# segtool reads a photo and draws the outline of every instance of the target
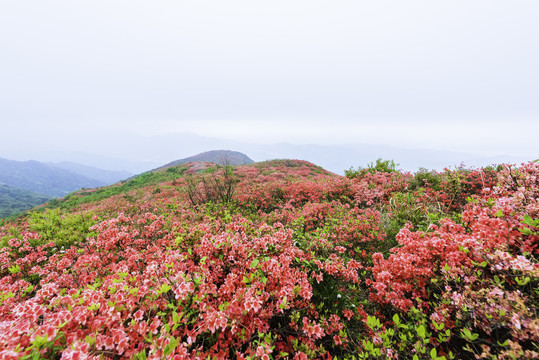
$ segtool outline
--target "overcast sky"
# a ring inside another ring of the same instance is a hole
[[[12,1],[0,1],[0,143],[32,147],[36,140],[73,147],[79,137],[93,136],[98,143],[100,132],[121,137],[133,132],[151,135],[187,131],[203,135],[261,142],[288,141],[294,143],[381,143],[420,148],[438,148],[539,157],[539,14],[539,1],[462,0],[283,1],[136,1],[132,0],[52,1]]]

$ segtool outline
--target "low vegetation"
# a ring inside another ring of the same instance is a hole
[[[0,359],[207,359],[530,359],[539,357],[539,265],[537,261],[539,233],[539,163],[477,169],[457,168],[438,172],[423,170],[413,174],[400,171],[392,161],[379,160],[364,169],[349,169],[343,178],[304,161],[278,160],[239,167],[187,164],[144,175],[111,187],[78,192],[52,203],[46,209],[0,224]]]

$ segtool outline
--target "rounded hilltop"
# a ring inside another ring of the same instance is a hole
[[[212,150],[210,151],[204,152],[196,155],[181,159],[173,161],[162,166],[157,169],[161,169],[182,164],[193,162],[206,162],[224,165],[241,165],[252,164],[255,162],[246,155],[242,153],[237,151],[227,150]]]

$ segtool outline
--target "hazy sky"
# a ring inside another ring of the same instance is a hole
[[[0,1],[0,143],[30,146],[39,138],[62,146],[63,139],[94,136],[97,144],[101,132],[120,137],[132,132],[151,134],[190,131],[203,135],[267,142],[283,140],[298,143],[341,143],[362,142],[527,155],[534,158],[539,157],[539,27],[539,1],[462,0],[282,1],[136,1],[132,0],[52,1],[9,1]]]

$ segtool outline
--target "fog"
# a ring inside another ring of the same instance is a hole
[[[263,3],[248,1],[84,1],[13,1],[0,3],[0,156],[13,159],[62,160],[81,152],[132,161],[160,162],[190,155],[187,148],[162,147],[163,153],[148,151],[144,157],[139,150],[156,143],[156,137],[187,132],[229,141],[230,145],[241,143],[261,146],[282,142],[323,145],[378,144],[407,149],[425,149],[423,161],[428,162],[429,150],[457,151],[487,156],[509,155],[531,160],[539,157],[539,146],[535,136],[539,131],[539,37],[539,4],[535,1],[335,1],[275,1]]]

